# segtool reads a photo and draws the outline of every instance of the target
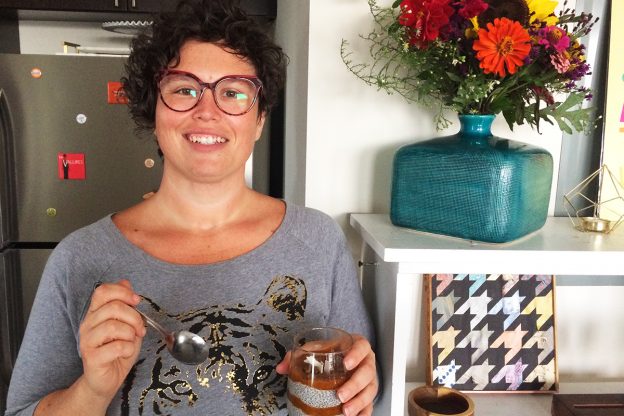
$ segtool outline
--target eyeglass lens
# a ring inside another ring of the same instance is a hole
[[[224,78],[217,83],[212,91],[215,102],[220,109],[225,112],[232,115],[238,115],[247,112],[254,103],[257,92],[257,87],[252,81],[244,78]],[[178,111],[185,111],[189,110],[195,106],[201,97],[202,87],[199,82],[191,77],[181,74],[168,74],[160,82],[160,90],[162,98],[165,104],[172,109]]]

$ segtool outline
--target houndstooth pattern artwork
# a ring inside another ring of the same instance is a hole
[[[554,277],[550,275],[464,274],[425,275],[425,285],[429,306],[429,384],[467,391],[558,391],[555,341],[554,290]]]

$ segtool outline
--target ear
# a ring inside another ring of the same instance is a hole
[[[255,141],[259,140],[262,134],[264,124],[266,120],[266,112],[263,112],[258,116],[257,120],[257,124],[255,136]]]

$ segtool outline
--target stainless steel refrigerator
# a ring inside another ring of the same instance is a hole
[[[0,349],[0,414],[4,413],[6,392],[12,369],[42,271],[52,249],[67,234],[106,215],[137,203],[147,194],[157,189],[162,171],[162,166],[154,139],[137,137],[117,82],[122,75],[125,57],[84,56],[20,55],[0,54]]]

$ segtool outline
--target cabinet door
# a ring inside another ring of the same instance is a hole
[[[126,2],[127,10],[133,12],[148,12],[173,11],[177,3],[177,0],[119,0]]]
[[[127,10],[131,12],[146,12],[150,13],[164,11],[174,11],[179,0],[125,0],[127,3]],[[277,0],[241,0],[240,5],[249,15],[256,16],[262,16],[270,18],[276,18]]]
[[[170,11],[174,10],[178,0],[0,0],[0,8],[14,9],[52,11],[72,11],[95,12],[132,12],[151,13],[165,10]],[[244,9],[252,16],[262,16],[270,18],[275,18],[277,5],[277,0],[241,0],[240,5]]]
[[[7,8],[34,10],[52,10],[75,11],[126,11],[126,0],[0,0],[0,7]]]

